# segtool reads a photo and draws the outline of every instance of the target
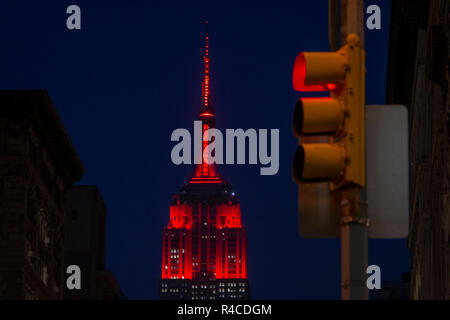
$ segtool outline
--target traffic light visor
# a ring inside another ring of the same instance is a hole
[[[330,98],[300,98],[295,106],[293,114],[293,127],[294,135],[298,137],[307,134],[324,134],[329,133],[331,134],[338,130],[339,127],[343,121],[344,116],[343,109],[340,104],[339,100]]]
[[[301,52],[296,58],[293,70],[293,74],[292,78],[294,90],[302,92],[315,91],[331,91],[335,89],[337,84],[343,81],[345,77],[346,57],[339,52]]]
[[[298,146],[294,156],[293,167],[293,177],[295,182],[329,181],[328,180],[337,178],[342,174],[345,167],[345,154],[343,149],[337,144],[319,143],[317,144],[301,144]]]

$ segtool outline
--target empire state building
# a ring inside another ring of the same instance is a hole
[[[202,163],[195,165],[193,176],[173,198],[170,208],[170,220],[163,230],[161,279],[159,289],[159,299],[186,299],[199,300],[222,299],[249,299],[249,286],[247,274],[247,242],[245,230],[242,226],[241,213],[239,202],[229,183],[223,180],[219,175],[216,164],[209,164],[202,158]],[[215,127],[215,116],[210,94],[210,71],[209,36],[206,32],[205,42],[204,67],[204,76],[202,84],[202,100],[199,118],[202,122],[202,128],[204,135],[207,130]],[[203,151],[209,142],[204,142],[202,147]]]

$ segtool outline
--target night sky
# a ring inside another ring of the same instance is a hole
[[[327,1],[264,2],[218,1],[213,2],[124,0],[120,1],[15,1],[2,1],[0,6],[1,58],[0,89],[47,89],[86,169],[81,184],[97,184],[107,205],[107,268],[113,271],[126,295],[131,299],[156,299],[160,274],[162,228],[168,221],[171,198],[192,175],[192,166],[176,166],[171,163],[170,152],[175,143],[170,141],[172,130],[185,127],[191,132],[200,107],[202,67],[205,21],[209,20],[212,77],[211,82],[217,128],[280,128],[280,170],[276,176],[259,176],[260,165],[222,165],[219,172],[231,183],[240,200],[244,224],[248,235],[248,260],[252,299],[340,299],[340,245],[338,239],[304,240],[297,234],[297,187],[291,180],[291,163],[297,142],[291,131],[291,117],[294,104],[300,95],[292,90],[291,71],[297,52],[329,50],[327,28]],[[366,5],[377,4],[382,8],[382,30],[366,31],[367,69],[367,104],[384,104],[389,25],[389,1],[367,1]],[[409,270],[409,257],[405,240],[371,240],[369,263],[381,266],[382,280],[400,280],[401,273]],[[82,31],[69,31],[66,27],[66,7],[72,4],[80,5],[82,12]]]

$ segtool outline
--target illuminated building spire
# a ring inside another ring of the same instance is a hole
[[[204,75],[202,83],[202,104],[200,112],[200,119],[202,122],[202,137],[207,130],[215,127],[215,121],[214,110],[212,104],[210,92],[210,67],[209,44],[208,22],[206,20],[205,50],[204,59]],[[203,184],[207,180],[210,182],[221,182],[217,174],[217,168],[216,164],[207,164],[202,157],[202,164],[197,164],[195,167],[195,172],[193,180]],[[208,145],[209,141],[203,141],[202,146],[202,153]]]
[[[204,66],[204,76],[202,84],[202,106],[201,115],[204,113],[209,113],[213,116],[213,110],[211,101],[210,90],[210,68],[209,45],[209,38],[208,27],[208,23],[206,20],[206,28],[205,43]]]
[[[210,65],[208,23],[206,27],[204,62],[204,74],[202,78],[202,95],[199,115],[201,129],[195,121],[194,128],[195,132],[194,151],[195,171],[189,182],[183,186],[179,194],[174,195],[170,211],[170,219],[163,231],[161,275],[160,286],[160,299],[177,300],[191,299],[196,300],[203,299],[208,300],[249,299],[249,285],[247,271],[247,240],[246,231],[242,224],[241,208],[237,197],[232,190],[231,185],[219,176],[216,164],[202,156],[214,140],[215,119],[210,90]],[[215,148],[211,148],[207,154],[211,157],[216,157]],[[201,132],[206,141],[201,141],[199,136]]]

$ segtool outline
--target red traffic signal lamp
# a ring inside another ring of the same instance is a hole
[[[297,57],[294,65],[293,76],[293,85],[295,90],[300,92],[311,91],[325,91],[334,90],[337,84],[345,80],[346,59],[343,52],[338,51],[336,52],[301,52]]]
[[[297,56],[293,71],[293,85],[294,89],[301,92],[322,91],[330,91],[330,97],[320,98],[300,98],[295,107],[293,117],[293,125],[294,135],[301,139],[294,156],[293,173],[295,182],[324,181],[329,181],[332,189],[340,188],[346,186],[355,186],[364,187],[365,183],[364,117],[365,97],[365,53],[359,42],[358,35],[350,34],[347,38],[347,42],[342,48],[335,52],[302,52]],[[324,136],[328,138],[326,143],[302,143],[302,137],[311,135]]]

